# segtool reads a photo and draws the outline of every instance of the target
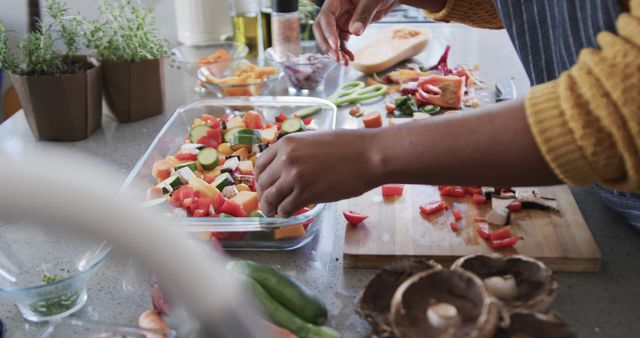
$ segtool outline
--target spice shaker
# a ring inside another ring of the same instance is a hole
[[[272,5],[271,25],[272,39],[272,43],[274,51],[277,57],[282,59],[288,55],[298,56],[301,50],[300,41],[300,15],[298,11],[298,0],[273,0]]]

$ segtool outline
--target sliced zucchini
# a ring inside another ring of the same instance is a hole
[[[213,148],[205,148],[198,153],[197,158],[198,162],[199,162],[203,169],[207,170],[214,169],[218,165],[219,159],[218,151]]]
[[[229,128],[224,134],[224,139],[226,143],[230,143],[231,141],[234,137],[238,133],[241,128]]]
[[[210,128],[206,125],[197,125],[193,127],[192,127],[189,133],[189,139],[191,143],[197,143],[198,140],[203,137],[207,135],[207,133]]]
[[[182,168],[184,168],[186,167],[190,169],[194,172],[196,172],[198,169],[197,163],[195,161],[192,161],[180,164],[179,164],[173,167],[177,171]]]
[[[158,187],[162,189],[163,193],[164,194],[171,193],[178,188],[183,184],[181,180],[179,175],[173,175],[161,182],[156,185]]]
[[[210,184],[212,185],[220,191],[221,191],[227,186],[232,185],[234,184],[234,180],[230,174],[228,173],[222,173],[221,175],[217,176],[213,182]]]
[[[259,142],[258,138],[254,135],[242,134],[239,132],[231,139],[230,144],[233,148],[233,146],[242,145],[253,146],[253,144],[259,143]]]
[[[297,118],[291,118],[284,121],[281,126],[281,133],[284,135],[302,131],[304,130],[304,125],[301,119]]]

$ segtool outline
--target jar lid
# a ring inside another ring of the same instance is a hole
[[[298,11],[298,4],[299,6],[298,0],[273,0],[272,3],[272,8],[273,12],[278,13],[290,13]]]

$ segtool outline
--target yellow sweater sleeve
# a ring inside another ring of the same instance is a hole
[[[640,191],[640,0],[630,0],[629,12],[621,14],[616,23],[618,35],[604,31],[596,37],[600,49],[590,48],[581,51],[577,64],[553,81],[533,87],[526,100],[527,117],[534,137],[544,157],[556,174],[565,181],[574,185],[583,185],[599,183],[612,188],[629,191]]]
[[[493,29],[499,29],[503,28],[502,22],[493,0],[448,0],[444,8],[438,12],[425,11],[426,15],[435,21],[454,22],[458,22],[475,27]]]

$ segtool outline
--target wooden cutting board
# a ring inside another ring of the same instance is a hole
[[[339,202],[340,210],[352,210],[369,215],[368,219],[359,226],[346,226],[344,253],[344,263],[346,267],[378,268],[398,259],[418,257],[432,259],[447,267],[459,257],[471,254],[498,252],[505,255],[522,254],[540,259],[555,271],[592,272],[599,270],[601,263],[601,253],[567,186],[555,186],[534,189],[543,196],[556,198],[560,209],[559,213],[536,210],[524,210],[512,214],[512,224],[515,235],[524,238],[512,248],[494,250],[476,233],[474,216],[484,216],[491,208],[490,203],[479,206],[473,204],[470,197],[460,198],[445,198],[450,207],[447,211],[428,216],[421,215],[418,205],[441,199],[437,187],[427,186],[407,185],[402,197],[384,200],[379,187],[361,196]],[[451,231],[450,224],[454,219],[451,213],[452,209],[460,210],[464,218],[457,222],[460,228],[458,233]]]

